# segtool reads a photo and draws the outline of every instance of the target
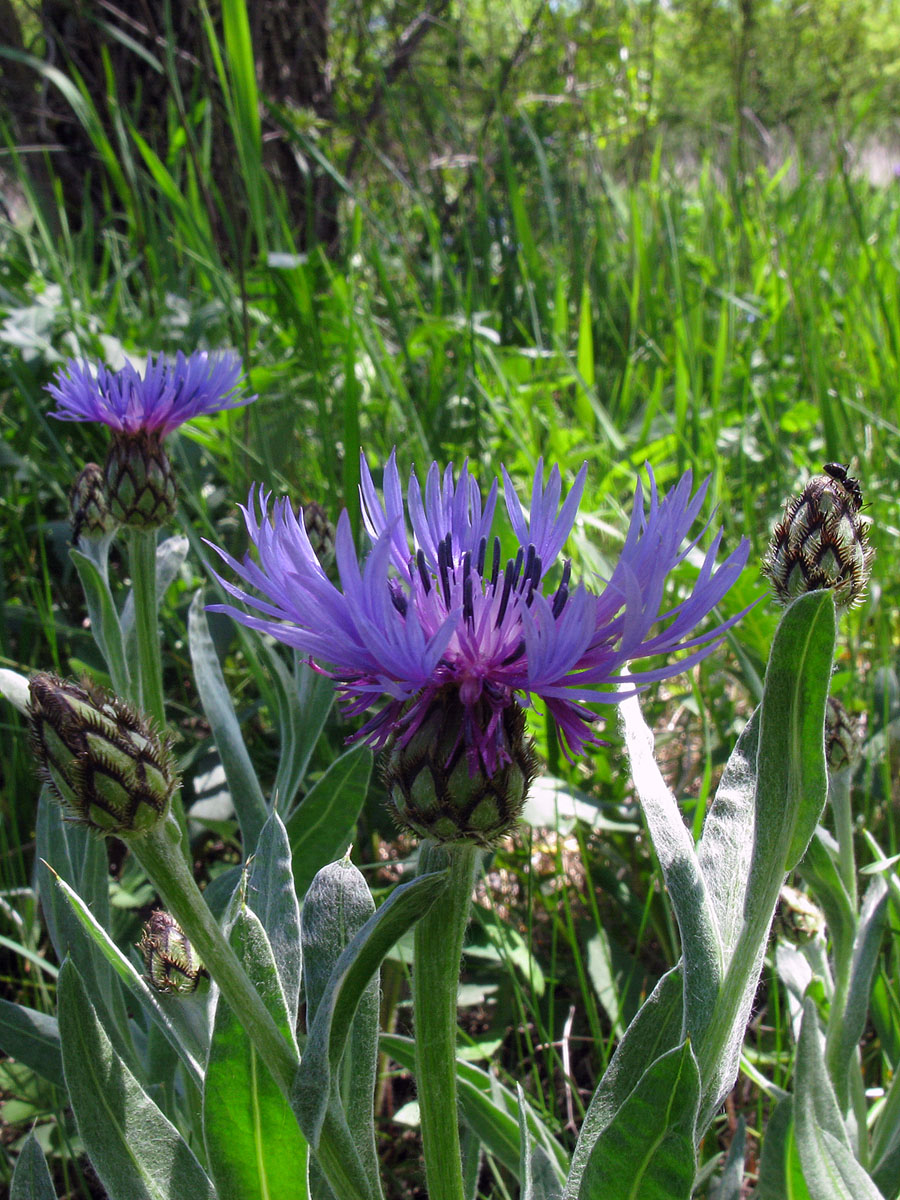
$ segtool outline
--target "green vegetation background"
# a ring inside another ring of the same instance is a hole
[[[164,610],[166,670],[188,794],[212,761],[184,646],[184,615],[206,559],[201,534],[243,550],[237,508],[255,479],[335,516],[345,503],[355,516],[359,448],[377,465],[396,444],[402,466],[469,459],[483,480],[504,464],[523,483],[541,454],[569,478],[588,460],[589,489],[571,549],[579,570],[604,572],[622,537],[637,472],[650,462],[662,487],[687,467],[706,477],[729,545],[749,536],[752,564],[728,601],[730,612],[763,592],[757,566],[785,498],[826,460],[857,463],[878,556],[866,604],[845,618],[834,692],[864,720],[865,752],[855,794],[858,814],[890,854],[896,852],[897,764],[889,742],[898,707],[900,471],[900,179],[900,3],[741,2],[421,4],[352,0],[330,5],[162,4],[149,28],[146,5],[46,3],[41,11],[0,0],[4,150],[0,151],[0,666],[99,672],[68,550],[67,488],[82,464],[104,454],[104,431],[48,420],[47,379],[73,353],[120,363],[123,354],[232,346],[242,352],[257,404],[192,426],[172,441],[195,554]],[[607,749],[572,767],[538,719],[533,730],[550,772],[590,819],[558,821],[553,807],[494,858],[470,961],[472,1055],[496,1054],[566,1138],[640,996],[679,952],[656,868],[640,831],[612,719]],[[752,706],[777,616],[765,602],[742,623],[727,650],[647,701],[669,776],[697,829],[732,739]],[[4,996],[51,1010],[54,990],[31,887],[36,784],[22,721],[3,709],[0,811],[0,971]],[[1,1182],[34,1118],[71,1196],[90,1196],[61,1096],[10,1064],[2,1066]],[[273,777],[278,754],[252,673],[224,621],[216,632],[261,777]],[[865,1053],[872,1087],[884,1080],[900,1058],[895,967],[900,941],[887,937],[878,986],[880,1020]],[[770,976],[747,1053],[776,1084],[790,1077],[793,1050],[783,1000]],[[767,1112],[762,1092],[744,1076],[704,1153],[713,1160],[742,1110],[758,1136]],[[118,936],[131,942],[150,897],[115,856]],[[359,835],[361,861],[374,863],[394,841],[375,787]],[[230,829],[217,826],[197,850],[207,872],[239,852]],[[412,1195],[413,1153],[392,1163],[396,1195]],[[320,750],[322,771],[347,732],[335,720]]]

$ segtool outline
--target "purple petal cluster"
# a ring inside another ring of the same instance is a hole
[[[585,465],[564,500],[557,466],[545,481],[542,461],[537,466],[527,515],[504,468],[502,496],[516,551],[504,560],[499,536],[491,536],[500,488],[496,479],[485,499],[465,464],[458,475],[431,464],[423,490],[413,470],[404,498],[394,453],[384,469],[383,498],[379,496],[364,460],[361,469],[362,515],[372,546],[359,562],[346,511],[339,522],[335,549],[340,588],[328,580],[309,542],[302,519],[284,498],[273,503],[263,488],[252,490],[243,514],[258,561],[248,555],[240,562],[215,546],[222,559],[251,591],[222,579],[226,591],[260,615],[227,605],[211,606],[313,657],[335,677],[352,714],[384,701],[362,732],[375,747],[412,736],[433,700],[445,689],[455,689],[466,713],[464,738],[489,774],[508,758],[501,717],[507,705],[541,699],[555,720],[568,755],[577,755],[595,738],[592,702],[615,703],[650,682],[680,673],[713,650],[742,613],[699,634],[693,632],[733,585],[749,555],[746,539],[717,567],[722,532],[715,536],[689,596],[668,609],[665,603],[666,578],[702,537],[687,540],[704,501],[707,483],[693,494],[690,471],[662,498],[650,473],[649,506],[638,481],[633,513],[622,552],[609,580],[597,591],[571,581],[570,562],[555,566],[576,517],[586,475]],[[627,690],[618,688],[627,663],[657,655],[679,655],[661,667],[627,673]]]
[[[149,354],[142,374],[130,364],[114,372],[101,365],[94,368],[86,361],[69,360],[47,389],[57,402],[57,408],[51,415],[62,420],[103,422],[116,432],[131,435],[144,431],[157,433],[161,438],[194,417],[244,405],[255,399],[242,391],[242,362],[238,355],[228,352],[214,355],[199,350],[188,356],[179,351],[174,360],[158,355],[155,360]]]

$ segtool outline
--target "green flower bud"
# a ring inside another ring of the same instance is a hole
[[[525,731],[525,714],[515,703],[503,708],[501,716],[510,757],[489,777],[479,759],[465,744],[463,723],[467,714],[453,687],[438,694],[412,737],[404,744],[397,742],[390,752],[383,773],[399,827],[439,843],[470,842],[490,848],[511,830],[522,811],[529,787],[537,772],[537,757]],[[489,714],[484,713],[484,727],[488,728]]]
[[[70,493],[69,500],[70,519],[72,526],[72,542],[77,545],[80,537],[101,538],[116,528],[117,523],[110,512],[106,494],[103,469],[96,463],[88,463],[76,478]]]
[[[154,431],[141,430],[134,434],[114,433],[104,468],[107,496],[112,516],[121,523],[138,529],[153,530],[167,523],[175,511],[177,489],[173,470],[159,434]]]
[[[68,820],[86,825],[98,833],[124,836],[144,834],[164,819],[178,780],[168,740],[160,736],[151,723],[115,696],[69,683],[48,674],[39,674],[30,681],[30,716],[33,745],[40,764],[41,775],[64,809]]]
[[[830,462],[824,468],[826,474],[812,477],[803,492],[788,503],[782,520],[777,524],[762,569],[771,582],[778,602],[786,604],[805,592],[826,588],[833,589],[836,604],[840,607],[855,606],[864,596],[874,552],[868,541],[869,518],[861,516],[862,492],[858,481],[848,476],[846,467]]]
[[[147,980],[154,989],[162,993],[184,995],[191,994],[196,990],[201,976],[207,975],[204,966],[188,938],[174,919],[165,911],[154,911],[145,926],[139,946],[144,960]]]
[[[858,723],[850,714],[842,703],[834,697],[828,696],[825,720],[825,745],[827,765],[830,771],[836,771],[853,764],[860,752]]]

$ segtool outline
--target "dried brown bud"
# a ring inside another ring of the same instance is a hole
[[[145,926],[139,947],[143,955],[148,982],[158,991],[163,993],[185,995],[193,993],[197,988],[201,976],[206,974],[204,966],[188,938],[174,919],[167,912],[157,910],[153,912]]]

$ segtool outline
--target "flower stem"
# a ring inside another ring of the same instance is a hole
[[[156,530],[128,529],[129,559],[134,601],[135,630],[138,661],[137,702],[139,707],[156,722],[160,730],[165,730],[165,718],[158,625],[158,611],[156,589]]]
[[[141,838],[131,840],[130,845],[170,911],[194,946],[261,1057],[288,1100],[298,1061],[293,1050],[276,1025],[272,1017],[224,936],[208,907],[179,848],[180,834],[177,820],[170,816],[169,821]]]
[[[415,926],[414,941],[413,994],[416,1047],[416,1075],[429,1200],[464,1200],[457,1106],[456,1055],[457,997],[462,946],[480,852],[473,843],[441,847],[427,840],[421,844],[418,869],[420,874],[449,867],[449,885],[439,904],[432,907]]]

